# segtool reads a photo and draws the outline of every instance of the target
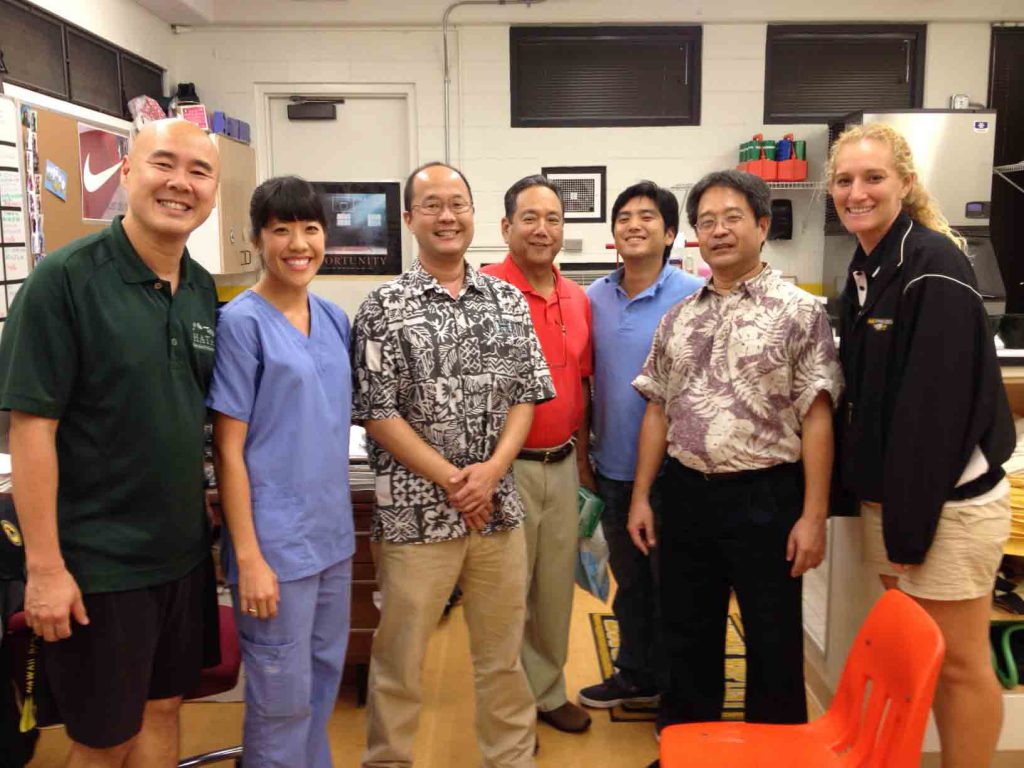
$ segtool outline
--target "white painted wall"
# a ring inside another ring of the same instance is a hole
[[[539,171],[543,165],[605,165],[608,169],[609,206],[618,192],[639,179],[650,178],[665,186],[697,181],[706,172],[735,165],[738,144],[763,129],[768,137],[780,137],[790,131],[808,141],[811,177],[819,177],[827,134],[823,126],[764,126],[762,121],[766,26],[762,24],[705,25],[703,44],[701,125],[692,127],[510,129],[508,28],[502,27],[462,28],[459,40],[460,134],[456,153],[478,192],[477,244],[501,242],[495,223],[501,218],[501,194],[520,176]],[[819,282],[823,207],[810,205],[812,192],[787,192],[794,203],[795,229],[793,241],[769,243],[765,258],[788,274],[797,274],[802,282]],[[567,224],[566,237],[583,237],[585,248],[580,260],[609,259],[610,225],[606,224]],[[683,228],[692,240],[693,232]]]
[[[807,140],[810,178],[821,179],[827,131],[821,125],[762,126],[766,24],[721,23],[704,25],[701,123],[700,127],[510,129],[508,27],[504,25],[462,25],[452,34],[453,96],[453,161],[463,169],[472,184],[477,205],[477,237],[471,256],[474,261],[500,259],[503,249],[499,228],[503,192],[513,181],[546,165],[605,165],[608,169],[609,204],[622,187],[646,177],[665,185],[696,181],[704,173],[734,164],[737,144],[762,129],[771,138],[790,131]],[[194,80],[208,108],[223,109],[257,125],[256,84],[269,82],[320,83],[412,83],[416,93],[417,163],[443,156],[441,40],[440,29],[339,27],[286,29],[213,27],[178,36],[176,67],[181,80]],[[930,24],[925,72],[926,107],[945,107],[952,92],[967,92],[977,101],[986,98],[989,25],[983,22]],[[813,192],[786,192],[794,207],[794,240],[769,243],[765,255],[773,265],[809,284],[821,282],[823,203]],[[605,224],[571,224],[565,236],[584,240],[583,254],[563,257],[563,261],[608,259],[609,226]],[[534,13],[576,4],[568,2],[520,10],[522,20],[535,21]],[[653,3],[656,18],[664,18],[665,3]],[[591,21],[593,13],[574,19],[561,14],[560,21]],[[598,2],[590,5],[607,9],[608,3]],[[786,3],[803,10],[803,2]],[[782,8],[780,18],[792,19]]]
[[[618,0],[536,0],[529,9],[513,6],[462,6],[451,17],[457,23],[495,23],[638,22],[679,23],[687,20],[702,23],[752,23],[770,20],[789,21],[901,21],[927,19],[946,21],[982,21],[1021,18],[1020,0],[862,0],[854,5],[826,0],[668,0],[645,0],[641,3],[629,3]],[[316,22],[355,25],[437,25],[452,0],[343,0],[309,3],[280,0],[213,0],[213,18],[216,23],[242,23],[285,24]]]
[[[255,130],[261,122],[262,99],[257,98],[257,89],[280,83],[295,83],[295,92],[309,91],[308,85],[409,84],[415,96],[414,143],[410,150],[409,165],[419,164],[421,158],[435,158],[443,156],[441,38],[438,30],[410,29],[287,29],[246,28],[242,29],[197,29],[178,37],[176,67],[183,81],[195,81],[199,94],[210,110],[222,110],[249,122]],[[269,171],[263,161],[258,168],[262,179]],[[357,147],[339,147],[339,151],[360,151]],[[259,144],[261,137],[253,135],[253,144]]]
[[[807,140],[811,179],[821,178],[826,138],[823,125],[762,126],[766,21],[849,21],[847,6],[807,0],[754,1],[709,4],[696,0],[651,0],[636,8],[609,0],[553,0],[531,6],[467,6],[452,14],[451,55],[453,78],[453,158],[472,182],[477,204],[477,238],[471,257],[474,261],[499,259],[503,251],[499,228],[503,190],[516,179],[547,165],[607,165],[609,203],[624,186],[646,176],[666,186],[695,181],[705,172],[734,164],[736,144],[763,129],[770,138],[790,131]],[[349,0],[344,3],[286,3],[275,0],[212,0],[212,18],[223,26],[198,27],[182,35],[173,35],[168,24],[130,0],[36,0],[37,4],[168,68],[173,81],[194,81],[207,107],[224,110],[256,125],[260,122],[255,86],[266,83],[325,84],[404,83],[415,90],[415,163],[443,156],[442,72],[440,18],[449,0]],[[510,129],[508,81],[508,23],[704,23],[701,125],[695,127]],[[925,79],[925,107],[944,107],[951,93],[967,93],[977,103],[986,99],[990,21],[1022,14],[1017,0],[902,0],[895,9],[888,0],[867,0],[856,7],[856,20],[929,21]],[[794,240],[769,243],[765,254],[773,265],[811,285],[821,280],[823,204],[813,192],[793,191]],[[568,224],[565,236],[583,239],[584,251],[563,261],[610,259],[608,224]]]
[[[933,108],[948,107],[950,94],[967,94],[973,103],[986,104],[988,99],[989,55],[992,31],[991,26],[985,23],[929,23],[927,37],[924,106]]]

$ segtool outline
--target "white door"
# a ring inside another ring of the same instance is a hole
[[[337,98],[346,100],[336,105],[336,120],[292,121],[287,116],[288,97],[273,97],[268,100],[270,176],[296,174],[311,181],[330,182],[355,181],[403,181],[411,169],[409,154],[409,104],[404,95],[345,94],[339,91]],[[314,292],[340,305],[352,319],[361,302],[370,291],[391,276],[319,276],[313,282],[311,288]],[[409,264],[411,240],[403,227],[403,264]],[[307,95],[316,99],[333,98],[331,94],[319,93]]]

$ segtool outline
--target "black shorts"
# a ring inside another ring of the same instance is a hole
[[[127,741],[140,732],[146,700],[184,696],[197,687],[202,668],[217,662],[217,607],[212,562],[208,559],[179,580],[155,586],[127,591],[83,595],[90,624],[82,626],[73,621],[71,638],[42,645],[44,670],[52,707],[73,741],[95,749],[111,748]]]

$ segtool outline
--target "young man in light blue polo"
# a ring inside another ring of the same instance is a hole
[[[587,292],[592,306],[594,370],[591,423],[595,438],[591,453],[595,468],[596,490],[605,502],[602,525],[609,547],[611,568],[618,586],[612,607],[619,625],[620,645],[612,677],[580,690],[579,702],[588,707],[609,708],[622,704],[653,704],[658,701],[657,668],[657,630],[656,553],[647,558],[633,544],[626,529],[637,454],[637,441],[646,404],[631,383],[643,366],[659,322],[667,310],[702,286],[702,281],[667,263],[678,230],[680,209],[673,193],[647,180],[627,187],[615,200],[612,210],[612,234],[624,266],[592,284]]]

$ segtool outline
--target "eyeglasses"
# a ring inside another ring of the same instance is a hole
[[[419,209],[422,214],[428,216],[438,216],[446,207],[450,209],[452,213],[458,215],[468,212],[473,209],[473,203],[461,198],[454,198],[446,203],[436,199],[430,199],[423,203],[411,205],[411,209]]]
[[[695,228],[700,233],[707,234],[713,231],[719,223],[726,230],[732,231],[745,220],[745,216],[738,213],[730,213],[721,218],[709,217],[703,218],[697,221]]]

